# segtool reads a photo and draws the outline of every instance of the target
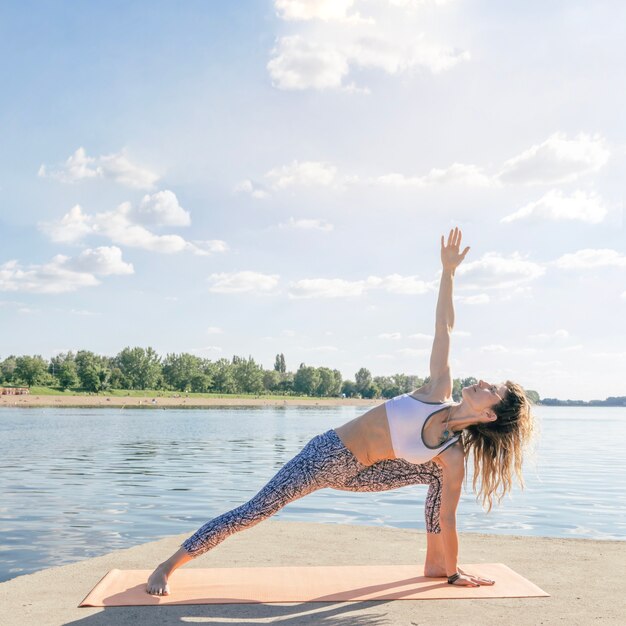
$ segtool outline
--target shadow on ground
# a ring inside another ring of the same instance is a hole
[[[156,607],[109,607],[96,614],[66,623],[66,624],[86,626],[120,626],[150,624],[150,626],[186,624],[211,624],[216,626],[242,624],[253,626],[271,623],[306,625],[333,626],[386,626],[390,624],[390,620],[377,614],[362,613],[372,606],[378,607],[390,601],[333,603],[249,604],[164,606]]]

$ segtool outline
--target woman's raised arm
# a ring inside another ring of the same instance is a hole
[[[453,286],[453,280],[456,268],[462,262],[470,248],[466,247],[461,253],[460,249],[462,234],[460,229],[456,228],[450,231],[446,246],[443,235],[441,239],[441,251],[442,273],[436,312],[435,334],[430,362],[431,390],[438,389],[446,398],[451,394],[452,386],[449,364],[450,335],[454,325]]]

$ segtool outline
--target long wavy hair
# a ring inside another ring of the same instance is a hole
[[[531,405],[522,387],[510,381],[506,381],[507,392],[501,402],[494,406],[493,410],[498,417],[495,421],[471,425],[464,430],[462,440],[465,452],[466,477],[470,451],[472,454],[474,467],[473,482],[473,489],[484,508],[490,511],[493,505],[494,497],[497,503],[510,491],[514,475],[523,489],[522,467],[524,450],[532,438],[534,427],[534,419],[530,409]]]

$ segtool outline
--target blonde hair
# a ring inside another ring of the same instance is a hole
[[[523,489],[524,483],[522,474],[523,452],[532,437],[534,426],[534,419],[530,409],[530,402],[521,386],[510,381],[506,381],[507,392],[501,402],[492,408],[497,416],[495,421],[471,425],[464,430],[462,440],[465,452],[466,474],[470,450],[473,456],[474,470],[472,486],[484,508],[491,510],[494,498],[498,504],[511,488],[514,474]],[[480,489],[476,489],[480,481]]]

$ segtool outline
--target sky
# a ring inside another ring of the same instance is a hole
[[[440,268],[440,236],[458,225],[471,249],[455,278],[455,323],[451,352],[452,375],[496,382],[511,379],[544,396],[588,400],[626,394],[626,237],[623,221],[626,121],[623,111],[626,5],[620,2],[539,1],[500,3],[465,0],[396,0],[114,1],[102,3],[27,1],[0,4],[0,360],[11,354],[53,355],[80,348],[111,356],[128,346],[152,347],[160,354],[190,352],[212,360],[250,355],[268,369],[281,351],[291,372],[301,364],[338,368],[347,379],[363,366],[377,376],[401,372],[427,376]]]

